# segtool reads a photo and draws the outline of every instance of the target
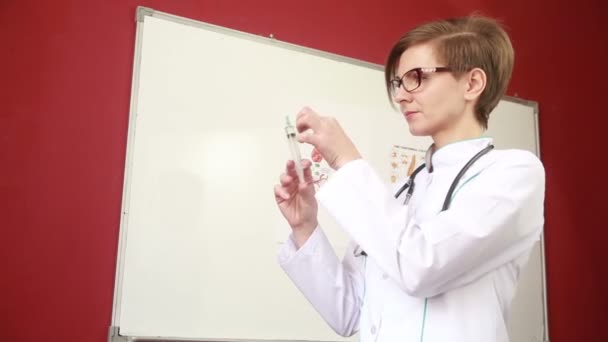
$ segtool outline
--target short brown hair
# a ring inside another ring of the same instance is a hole
[[[496,20],[478,15],[429,22],[416,27],[402,36],[394,45],[389,54],[385,69],[385,78],[387,90],[391,98],[391,81],[394,77],[401,56],[408,48],[418,44],[433,43],[439,61],[452,68],[456,73],[469,71],[475,68],[480,68],[486,73],[487,83],[475,106],[475,117],[486,129],[490,112],[494,109],[506,91],[512,72],[514,60],[514,51],[509,37],[503,28]]]

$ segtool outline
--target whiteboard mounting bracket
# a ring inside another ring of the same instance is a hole
[[[108,338],[108,342],[130,342],[129,338],[125,336],[121,336],[119,333],[119,327],[117,326],[110,326],[109,329]]]
[[[137,8],[136,15],[136,22],[144,22],[144,17],[147,16],[151,16],[154,14],[154,10],[150,8],[142,6],[138,6]]]

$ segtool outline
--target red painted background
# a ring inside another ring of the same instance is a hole
[[[392,43],[405,31],[423,20],[468,14],[477,11],[504,19],[516,49],[516,67],[508,94],[540,102],[541,152],[547,173],[546,238],[550,331],[553,342],[586,341],[608,341],[604,310],[608,308],[607,251],[606,201],[599,198],[606,193],[605,169],[600,164],[606,153],[604,121],[608,42],[606,6],[598,0],[582,0],[575,3],[546,0],[483,1],[479,0],[403,1],[249,1],[245,0],[69,1],[0,0],[0,248],[1,272],[0,337],[7,341],[106,341],[111,316],[135,34],[135,8],[139,5],[264,36],[273,33],[277,39],[381,64]]]

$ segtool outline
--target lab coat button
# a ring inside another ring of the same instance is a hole
[[[376,332],[376,328],[375,325],[371,327],[371,333],[373,336]]]

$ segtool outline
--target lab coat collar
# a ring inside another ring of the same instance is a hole
[[[448,167],[452,165],[461,163],[467,160],[472,156],[493,142],[493,139],[488,137],[481,137],[479,138],[463,140],[448,144],[443,147],[436,150],[434,143],[429,147],[426,153],[425,158],[426,167],[429,173],[432,172],[436,168]]]

